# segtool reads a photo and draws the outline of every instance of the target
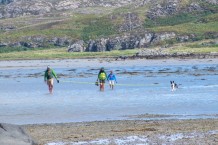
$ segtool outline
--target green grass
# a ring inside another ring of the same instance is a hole
[[[166,31],[171,32],[176,32],[182,34],[195,34],[201,36],[205,33],[210,32],[218,32],[218,21],[214,22],[210,22],[205,24],[206,23],[187,23],[174,26],[167,26],[154,28],[150,29],[153,30],[155,32],[165,32],[163,31],[168,32]]]
[[[179,47],[168,50],[166,51],[172,54],[175,53],[193,53],[200,54],[204,53],[202,54],[207,53],[214,53],[212,52],[218,53],[218,46],[216,47],[202,47],[198,48],[200,47],[195,48],[185,47],[186,46],[183,46]]]
[[[40,59],[66,59],[85,58],[94,58],[103,57],[101,58],[110,57],[127,56],[131,56],[138,52],[138,50],[137,49],[131,50],[125,50],[121,51],[115,50],[117,51],[103,52],[77,52],[69,53],[66,48],[56,48],[56,49],[38,50],[33,50],[17,52],[3,53],[1,53],[0,58],[0,60],[17,60]]]
[[[181,13],[167,17],[154,19],[155,20],[146,19],[144,25],[145,28],[149,28],[161,26],[172,26],[185,23],[191,22],[195,22],[202,18],[211,14],[213,13],[209,12],[203,12],[199,13],[200,12],[196,13]]]
[[[104,37],[112,35],[116,33],[116,31],[114,27],[112,22],[107,18],[100,18],[102,19],[97,19],[90,22],[89,21],[89,25],[83,29],[82,34],[82,39],[85,41],[87,41],[91,39],[96,39],[102,37]]]
[[[208,39],[210,40],[206,40],[193,42],[184,43],[176,44],[173,46],[165,50],[166,52],[171,53],[194,53],[198,54],[205,53],[218,53],[218,43],[217,45],[213,39]]]

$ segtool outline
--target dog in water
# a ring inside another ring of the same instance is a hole
[[[173,91],[178,88],[178,86],[174,81],[170,81],[171,87],[172,92]]]

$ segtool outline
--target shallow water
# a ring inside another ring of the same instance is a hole
[[[58,85],[55,81],[54,92],[52,95],[48,93],[47,87],[43,80],[43,69],[24,68],[16,69],[1,69],[0,74],[0,122],[19,124],[52,123],[75,122],[85,121],[134,119],[128,115],[153,114],[157,114],[176,115],[164,118],[179,119],[202,118],[218,118],[218,64],[203,64],[193,65],[189,65],[152,66],[118,66],[106,68],[106,71],[114,70],[117,75],[118,84],[116,84],[115,89],[111,91],[107,83],[104,92],[100,92],[98,87],[94,85],[98,71],[98,67],[86,67],[68,68],[58,67],[54,68],[56,72],[60,77],[60,82]],[[180,86],[176,91],[171,91],[170,86],[170,80],[174,80]],[[163,119],[163,117],[145,118],[141,117],[140,119]]]

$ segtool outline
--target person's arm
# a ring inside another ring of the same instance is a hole
[[[104,72],[106,77],[107,80],[107,76],[106,72]]]
[[[54,71],[53,69],[52,72],[52,73],[55,78],[59,84],[59,81],[55,72]]]
[[[44,81],[48,80],[47,79],[47,71],[45,71],[44,76]]]
[[[100,80],[99,79],[100,72],[99,71],[98,76],[96,81]]]
[[[117,83],[116,76],[114,75],[115,82]]]
[[[107,81],[109,81],[110,73],[107,77]]]

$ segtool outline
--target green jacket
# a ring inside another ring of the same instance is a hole
[[[57,81],[57,76],[53,69],[50,69],[50,71],[46,70],[44,75],[44,79],[45,81],[53,78],[54,76]]]

